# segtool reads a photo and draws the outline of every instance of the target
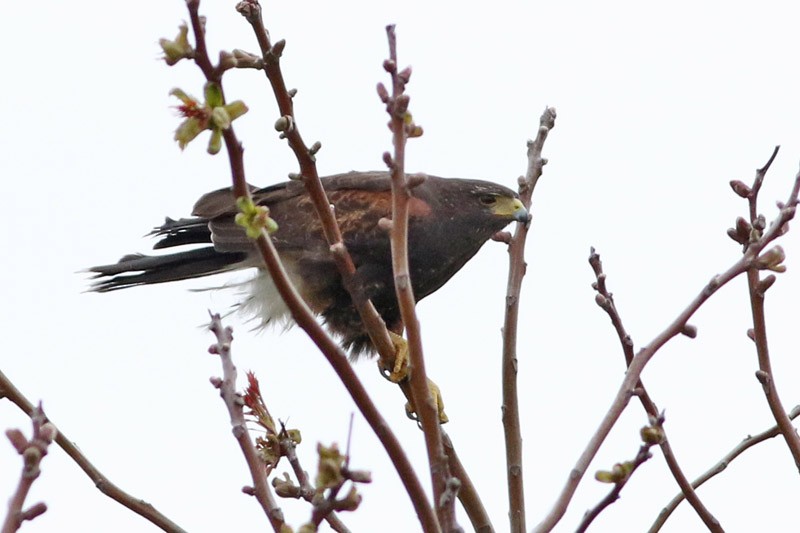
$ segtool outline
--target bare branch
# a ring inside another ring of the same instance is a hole
[[[596,517],[605,509],[619,499],[622,490],[638,467],[651,458],[650,448],[664,440],[665,434],[663,429],[664,417],[663,412],[655,416],[649,416],[651,424],[642,428],[641,435],[644,442],[640,447],[634,459],[614,466],[613,470],[609,472],[599,472],[595,475],[598,481],[613,482],[614,485],[607,495],[593,508],[586,512],[575,532],[582,533],[586,531]]]
[[[473,528],[476,533],[494,533],[494,528],[490,518],[471,479],[460,460],[453,444],[446,431],[442,429],[442,434],[443,444],[452,476],[460,481],[460,487],[458,494],[459,501],[466,512]]]
[[[212,384],[218,389],[230,416],[233,435],[240,447],[244,456],[253,481],[253,491],[247,491],[254,495],[266,514],[274,531],[280,533],[285,524],[282,510],[278,506],[273,496],[267,480],[267,471],[248,432],[243,407],[244,403],[241,396],[236,390],[237,370],[233,363],[231,355],[232,331],[231,327],[223,327],[219,314],[211,314],[211,321],[209,328],[216,337],[217,342],[209,348],[209,352],[219,355],[223,369],[223,377],[212,379]]]
[[[712,478],[726,469],[741,453],[758,444],[781,434],[780,427],[776,425],[754,436],[749,435],[746,437],[718,462],[707,471],[696,478],[692,483],[692,487],[696,489]],[[657,533],[662,527],[671,514],[684,499],[684,493],[680,492],[664,507],[655,521],[648,531],[651,533]],[[788,414],[789,418],[793,420],[800,415],[800,405],[796,405]]]
[[[311,150],[302,138],[293,107],[293,90],[288,90],[280,65],[281,53],[285,45],[285,40],[273,44],[263,23],[262,9],[257,0],[245,0],[237,3],[237,9],[251,25],[260,47],[265,74],[270,84],[282,117],[291,122],[291,127],[284,129],[281,135],[286,139],[298,162],[300,169],[299,177],[302,181],[307,191],[322,225],[323,230],[346,289],[350,292],[352,300],[373,343],[383,362],[384,367],[390,368],[394,366],[395,350],[386,326],[371,301],[358,294],[352,280],[355,273],[355,266],[344,243],[341,232],[319,177],[316,165],[315,150]]]
[[[423,488],[401,445],[374,404],[347,360],[346,355],[314,318],[312,313],[290,281],[281,263],[276,250],[266,231],[262,230],[255,244],[281,297],[289,309],[295,322],[305,331],[327,359],[351,396],[362,414],[386,450],[406,489],[422,524],[426,531],[436,531],[436,519],[428,502]],[[242,147],[236,136],[233,127],[223,130],[223,136],[228,152],[232,176],[234,197],[251,198],[245,178]],[[222,90],[219,75],[210,65],[205,45],[204,29],[198,13],[199,0],[188,0],[187,5],[196,42],[195,60],[208,80],[217,82]],[[243,1],[236,7],[258,8],[257,16],[260,21],[260,7],[256,1]],[[277,51],[272,47],[268,47],[274,56]]]
[[[389,124],[393,134],[394,155],[384,154],[384,158],[390,170],[392,183],[391,253],[396,295],[407,334],[409,353],[410,386],[413,403],[424,434],[432,479],[434,505],[441,531],[454,531],[457,527],[455,515],[455,498],[447,497],[448,487],[451,487],[449,466],[444,451],[440,429],[439,411],[429,389],[425,368],[419,323],[415,311],[415,300],[410,277],[408,257],[408,203],[410,191],[404,168],[405,145],[408,137],[421,135],[421,130],[414,123],[408,110],[409,99],[405,92],[405,87],[410,75],[409,68],[399,73],[395,29],[392,24],[386,27],[389,46],[389,59],[384,62],[384,68],[390,75],[392,82],[391,94],[385,96],[386,110],[390,117]]]
[[[534,530],[538,532],[549,531],[556,525],[565,512],[576,489],[594,456],[631,398],[643,369],[661,347],[672,338],[682,333],[688,321],[700,307],[707,300],[723,286],[739,275],[744,273],[759,261],[759,255],[764,248],[786,231],[785,224],[794,217],[800,185],[800,174],[797,175],[788,200],[780,210],[774,221],[758,240],[750,244],[742,257],[723,273],[714,277],[668,327],[643,348],[635,356],[617,394],[604,418],[571,472],[565,485],[552,508]]]
[[[525,503],[524,499],[521,428],[517,388],[517,333],[521,287],[526,268],[524,254],[529,225],[519,223],[509,245],[509,271],[506,295],[506,306],[503,330],[502,384],[503,388],[502,418],[504,428],[509,507],[510,530],[514,533],[521,533],[525,531]],[[542,114],[536,140],[528,142],[528,166],[526,176],[519,180],[520,197],[525,207],[530,211],[532,194],[547,161],[541,156],[544,143],[551,129],[555,126],[556,112],[554,108],[547,107]]]
[[[592,248],[590,254],[589,262],[594,272],[596,280],[592,287],[597,291],[596,302],[609,316],[618,336],[628,367],[634,358],[633,344],[632,338],[626,331],[614,301],[613,295],[607,288],[607,279],[599,254]],[[683,471],[680,467],[674,454],[665,431],[662,426],[663,439],[660,443],[661,449],[668,466],[679,487],[706,526],[712,531],[721,531],[721,527],[718,521],[705,506],[696,494]],[[649,416],[654,418],[659,416],[659,411],[646,389],[643,383],[640,379],[636,385],[638,396],[643,407]],[[681,332],[684,333],[693,328],[687,324]]]
[[[800,439],[783,406],[778,394],[775,377],[771,365],[766,329],[766,320],[764,303],[766,291],[776,278],[772,275],[762,281],[759,269],[764,268],[778,272],[782,272],[786,268],[782,266],[783,254],[781,248],[774,248],[762,257],[773,252],[769,260],[752,266],[747,273],[748,286],[753,320],[752,338],[756,346],[759,370],[755,375],[761,384],[770,409],[778,425],[795,462],[796,467],[800,470]],[[745,253],[759,237],[763,229],[763,218],[758,213],[758,198],[765,175],[777,155],[779,147],[776,147],[768,161],[762,168],[758,169],[749,195],[747,195],[751,226],[750,241],[745,246]],[[782,210],[795,209],[796,197],[794,203],[790,201]]]
[[[296,452],[295,442],[290,437],[284,428],[282,428],[279,437],[279,441],[282,455],[286,457],[289,462],[297,480],[299,485],[296,497],[302,498],[313,505],[316,492],[309,479],[307,472],[303,469]],[[334,511],[330,510],[324,517],[331,529],[339,533],[349,533],[349,530]]]
[[[102,493],[121,504],[165,531],[173,533],[184,533],[183,529],[161,513],[150,504],[139,498],[132,496],[114,484],[91,463],[72,440],[66,437],[59,429],[55,441],[59,446],[84,472]],[[6,397],[28,416],[32,417],[35,409],[33,405],[13,384],[0,370],[0,397]]]
[[[8,504],[8,513],[2,525],[1,533],[13,533],[17,531],[24,521],[32,520],[47,511],[47,505],[41,502],[23,510],[26,498],[34,482],[40,475],[40,464],[42,459],[48,452],[49,447],[57,434],[57,430],[53,424],[48,423],[40,402],[31,415],[33,430],[31,440],[26,439],[20,430],[13,429],[5,431],[7,436],[17,451],[23,458],[23,466],[17,487]]]

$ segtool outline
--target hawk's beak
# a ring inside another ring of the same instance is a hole
[[[526,223],[529,221],[530,217],[529,213],[520,200],[515,198],[513,201],[513,209],[514,207],[513,216],[514,220],[522,223]]]
[[[493,209],[494,214],[500,216],[523,223],[527,223],[529,219],[529,213],[522,203],[518,198],[508,197],[498,197]]]

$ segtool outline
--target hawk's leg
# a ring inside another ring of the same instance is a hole
[[[431,380],[427,378],[427,382],[430,393],[436,405],[440,424],[448,423],[449,419],[444,410],[444,405],[442,396],[439,387]],[[407,416],[411,419],[419,422],[419,418],[417,414],[416,410],[411,401],[406,403],[405,408]]]
[[[406,380],[410,376],[409,367],[409,354],[408,343],[401,335],[389,330],[389,334],[395,349],[395,361],[392,368],[384,368],[379,361],[379,365],[382,373],[388,380],[398,384]],[[448,422],[448,418],[444,411],[444,404],[439,387],[432,381],[428,379],[428,386],[431,396],[435,402],[440,422],[442,424]],[[414,420],[418,420],[415,407],[410,400],[405,406],[406,412],[408,417]]]

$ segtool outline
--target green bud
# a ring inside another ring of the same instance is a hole
[[[245,228],[248,237],[255,239],[261,235],[261,230],[264,229],[271,233],[277,231],[278,225],[269,216],[269,209],[265,206],[255,205],[251,198],[244,196],[238,198],[236,203],[241,212],[236,215],[234,219],[235,223]]]
[[[597,471],[595,474],[595,480],[605,483],[613,483],[615,484],[623,481],[629,476],[633,469],[633,465],[630,461],[622,463],[618,463],[613,466],[611,471]]]
[[[775,246],[758,257],[756,261],[756,267],[762,270],[768,270],[780,273],[785,272],[786,266],[782,264],[786,257],[784,250],[779,244]]]
[[[213,82],[207,82],[204,87],[204,95],[207,107],[214,108],[224,105],[224,100],[221,88],[219,85]]]
[[[224,106],[214,107],[211,112],[211,123],[214,129],[226,130],[230,127],[231,123],[231,118]]]
[[[245,114],[249,110],[243,101],[237,100],[224,106],[224,108],[232,121]]]
[[[664,431],[661,427],[657,426],[646,426],[641,428],[640,433],[643,442],[650,445],[655,445],[660,444],[664,441],[665,437]]]
[[[209,141],[207,148],[207,152],[212,155],[216,155],[221,150],[222,142],[222,134],[220,129],[213,129]]]
[[[302,441],[302,437],[300,431],[296,429],[290,429],[286,431],[289,437],[289,438],[295,445],[299,445]]]
[[[181,150],[185,148],[187,144],[199,135],[204,129],[201,125],[199,119],[193,117],[185,120],[179,125],[174,134],[174,138],[178,143]]]
[[[315,484],[318,490],[339,486],[345,482],[341,472],[345,457],[341,455],[336,444],[334,444],[330,447],[326,447],[319,443],[317,448],[319,457],[318,469]]]
[[[177,36],[173,41],[165,38],[159,39],[159,43],[164,53],[164,60],[170,67],[182,59],[186,58],[190,58],[194,56],[194,51],[188,41],[188,26],[183,22],[179,27],[179,32]]]
[[[174,96],[180,99],[184,104],[189,105],[196,105],[200,103],[194,98],[189,96],[185,92],[178,88],[173,88],[169,93],[170,96]]]

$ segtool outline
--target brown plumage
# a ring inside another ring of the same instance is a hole
[[[437,290],[457,272],[492,235],[513,221],[527,221],[528,214],[514,192],[507,188],[490,182],[425,176],[424,182],[412,189],[409,210],[409,260],[412,285],[417,301]],[[151,233],[162,238],[154,245],[156,249],[202,244],[213,244],[160,256],[128,255],[115,264],[94,267],[89,270],[96,273],[93,291],[104,292],[135,286],[192,278],[243,268],[260,267],[261,261],[243,228],[234,223],[237,208],[229,188],[207,193],[195,205],[191,218],[176,220],[169,219]],[[341,344],[355,355],[373,348],[333,261],[318,218],[301,182],[287,182],[261,189],[251,188],[254,202],[267,207],[280,228],[271,236],[287,271],[310,308],[323,317],[329,330],[341,337]],[[401,320],[395,295],[388,232],[378,225],[380,218],[391,218],[391,183],[387,172],[351,172],[321,179],[334,210],[346,245],[356,267],[355,283],[374,304],[388,326],[396,329]],[[240,305],[243,311],[258,314],[264,324],[286,317],[287,310],[264,268],[259,268],[258,275],[247,285],[250,293]]]

